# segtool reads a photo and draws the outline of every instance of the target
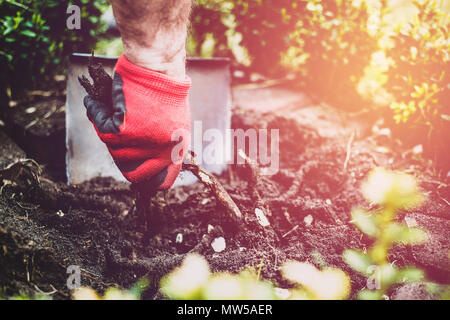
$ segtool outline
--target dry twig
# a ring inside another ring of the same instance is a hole
[[[355,131],[353,131],[348,142],[347,147],[346,158],[344,164],[344,171],[346,171],[348,166],[349,161],[351,156],[351,152],[352,146],[355,136]]]
[[[242,218],[242,214],[240,210],[228,193],[217,179],[211,174],[207,172],[197,164],[193,155],[188,153],[186,157],[187,163],[183,163],[183,170],[192,172],[199,180],[213,192],[221,205],[225,208],[227,212],[230,216],[235,222],[239,222]]]

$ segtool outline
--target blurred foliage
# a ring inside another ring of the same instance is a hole
[[[44,294],[39,293],[32,296],[27,294],[23,292],[21,292],[18,294],[17,295],[6,298],[2,296],[2,292],[0,290],[0,300],[40,300],[38,301],[45,300],[52,300],[52,298],[50,295]]]
[[[260,279],[260,274],[263,261],[261,263],[257,272],[249,268],[242,271],[238,274],[233,274],[225,272],[211,273],[207,262],[202,256],[191,254],[186,257],[181,266],[177,268],[161,280],[161,292],[171,299],[180,300],[191,300],[195,299],[212,300],[260,300],[293,299],[311,300],[318,299],[346,299],[350,293],[350,279],[344,272],[336,268],[326,268],[319,270],[309,263],[287,262],[282,267],[282,275],[298,287],[291,289],[276,288],[272,283]]]
[[[387,124],[393,129],[394,135],[402,140],[408,148],[418,144],[424,145],[424,155],[435,159],[438,166],[446,170],[450,170],[450,163],[446,152],[447,138],[450,133],[450,79],[449,75],[450,65],[450,0],[216,0],[198,0],[192,16],[192,29],[187,50],[192,54],[206,56],[231,56],[234,68],[245,72],[244,81],[250,80],[255,73],[271,78],[285,77],[296,79],[295,83],[318,101],[325,101],[340,109],[375,117],[382,116]]]
[[[123,44],[121,38],[101,38],[97,43],[94,51],[96,55],[100,55],[112,57],[117,57],[124,53],[123,46]]]
[[[302,82],[308,91],[324,100],[329,102],[343,109],[359,109],[363,104],[362,100],[356,89],[358,83],[364,72],[364,68],[370,63],[372,54],[377,49],[380,19],[379,13],[386,5],[386,1],[377,2],[378,6],[370,5],[370,1],[347,1],[339,0],[327,1],[309,0],[300,2],[305,7],[304,12],[298,20],[294,31],[290,33],[290,46],[283,56],[283,64],[300,73]]]
[[[411,210],[421,205],[425,199],[418,189],[417,181],[412,176],[399,172],[392,172],[378,167],[372,171],[361,188],[366,199],[380,208],[369,211],[359,208],[352,210],[352,221],[358,229],[376,241],[367,253],[359,250],[346,250],[343,254],[344,261],[356,271],[368,277],[372,282],[372,287],[359,292],[358,297],[362,299],[382,299],[391,285],[411,281],[421,281],[425,278],[422,270],[408,267],[399,269],[387,260],[388,253],[393,243],[401,243],[405,245],[419,244],[427,241],[428,237],[427,232],[419,228],[406,226],[406,224],[395,222],[396,215],[400,210],[407,209]]]
[[[432,125],[439,118],[450,121],[450,107],[449,103],[450,93],[450,40],[449,36],[450,24],[445,21],[445,14],[439,8],[437,1],[414,1],[415,6],[419,9],[412,21],[397,26],[397,32],[391,38],[392,42],[386,49],[386,54],[392,63],[387,73],[388,77],[387,86],[394,96],[394,102],[390,105],[395,114],[394,118],[397,123],[411,121],[415,122],[420,121]]]
[[[326,267],[319,271],[314,265],[308,263],[292,262],[288,262],[283,265],[281,270],[284,277],[294,283],[300,285],[298,288],[292,289],[290,299],[313,300],[341,300],[346,299],[349,297],[351,290],[351,282],[349,276],[343,271],[337,268]]]
[[[332,0],[328,1],[312,0],[233,0],[216,0],[214,1],[199,1],[193,12],[192,34],[201,46],[210,34],[214,37],[215,55],[233,56],[239,61],[246,61],[250,71],[273,77],[283,76],[287,73],[295,73],[302,84],[308,88],[309,92],[335,103],[339,103],[341,107],[348,108],[361,101],[355,86],[364,72],[364,67],[370,62],[371,54],[377,49],[377,40],[372,25],[367,22],[371,15],[365,0],[355,5],[354,1]],[[232,37],[238,41],[229,41]],[[236,52],[242,55],[237,57]],[[202,52],[197,50],[197,54]]]
[[[106,290],[102,296],[92,289],[87,287],[82,287],[78,289],[73,292],[72,297],[75,300],[140,300],[144,291],[149,287],[149,281],[144,278],[140,280],[128,290],[125,290],[114,287],[111,287]]]
[[[98,36],[103,30],[100,19],[101,11],[107,4],[107,0],[98,0],[94,1],[84,0],[65,1],[57,0],[0,0],[1,15],[0,20],[0,71],[2,75],[0,82],[1,88],[10,88],[13,94],[22,89],[31,87],[43,80],[45,75],[53,76],[55,72],[60,72],[64,70],[67,57],[74,51],[89,52],[95,44]],[[78,5],[81,9],[81,30],[67,30],[66,21],[69,16],[66,12],[68,7],[73,4]]]
[[[249,270],[244,270],[240,274],[236,275],[224,272],[211,274],[208,263],[202,256],[195,254],[191,254],[186,257],[181,266],[177,268],[162,279],[160,285],[162,293],[171,299],[178,300],[192,300],[196,299],[205,300],[272,300],[276,298],[274,286],[269,282],[260,280],[256,272]]]
[[[387,79],[385,88],[393,97],[390,107],[392,111],[397,130],[401,132],[403,140],[412,133],[415,139],[414,143],[422,143],[425,147],[425,153],[435,159],[438,165],[450,171],[450,160],[447,153],[448,139],[450,132],[450,21],[448,13],[446,14],[439,9],[437,1],[414,1],[419,11],[410,22],[398,25],[395,35],[391,37],[392,43],[386,49],[386,56],[390,61],[390,66],[386,73]]]
[[[370,109],[369,105],[390,106],[392,111],[384,114],[399,123],[409,122],[434,128],[449,126],[450,117],[449,104],[449,23],[448,12],[449,2],[433,0],[350,0],[216,0],[212,1],[198,0],[193,13],[191,47],[194,54],[214,55],[234,57],[240,64],[248,66],[250,71],[273,77],[294,73],[298,80],[309,93],[333,104],[341,109],[352,110]],[[446,12],[441,11],[446,6]]]

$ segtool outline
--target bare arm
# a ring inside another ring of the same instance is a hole
[[[167,74],[178,79],[185,79],[185,61],[186,55],[185,46],[187,34],[187,28],[191,5],[192,0],[111,0],[113,11],[122,36],[125,56],[132,62],[137,65]]]

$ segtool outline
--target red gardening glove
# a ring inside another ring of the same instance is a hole
[[[191,83],[188,77],[183,81],[177,81],[164,74],[135,65],[123,55],[118,60],[113,78],[112,93],[112,106],[94,99],[90,96],[85,97],[84,101],[88,117],[94,125],[98,135],[108,148],[116,164],[126,179],[133,183],[142,183],[157,190],[169,189],[173,184],[178,176],[182,165],[182,160],[189,146],[190,136],[190,114],[188,102],[188,93]]]

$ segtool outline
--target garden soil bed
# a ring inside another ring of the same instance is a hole
[[[291,287],[281,278],[280,267],[287,260],[309,261],[319,267],[324,265],[335,266],[347,271],[352,281],[352,297],[365,286],[366,280],[343,263],[341,255],[346,248],[368,248],[372,242],[350,223],[350,212],[353,206],[368,206],[360,192],[360,185],[371,169],[377,166],[414,172],[428,196],[426,204],[415,211],[402,213],[398,219],[408,218],[429,231],[429,243],[412,247],[396,245],[388,258],[398,266],[413,265],[424,268],[428,280],[450,285],[449,251],[450,247],[450,182],[448,176],[436,174],[432,164],[381,133],[357,133],[352,142],[347,131],[336,118],[333,126],[325,127],[321,121],[302,121],[292,113],[282,117],[275,113],[262,113],[234,108],[233,127],[280,129],[280,170],[275,176],[261,176],[255,188],[270,208],[269,227],[259,226],[255,214],[254,188],[250,183],[249,173],[244,167],[235,166],[218,178],[246,217],[241,228],[235,225],[207,188],[200,184],[174,188],[165,195],[161,193],[152,201],[152,211],[157,217],[152,222],[152,234],[144,234],[133,209],[133,195],[128,185],[108,178],[98,178],[74,187],[57,181],[30,161],[8,166],[24,156],[21,148],[27,151],[26,144],[21,137],[17,143],[14,135],[0,134],[0,169],[3,186],[0,193],[0,291],[7,297],[23,292],[31,295],[41,292],[51,293],[54,299],[70,299],[71,293],[66,286],[68,266],[75,265],[82,269],[82,284],[101,291],[110,286],[129,287],[145,275],[151,282],[144,299],[164,299],[158,290],[159,279],[180,264],[187,252],[196,252],[205,256],[213,271],[237,272],[246,267],[257,267],[262,263],[262,277],[275,282],[280,287]],[[394,288],[390,294],[391,298],[399,297],[404,291],[409,298],[433,298],[418,285],[407,288]],[[226,239],[226,250],[217,254],[210,245],[213,239],[220,236]],[[180,233],[184,237],[181,244],[175,240]]]

